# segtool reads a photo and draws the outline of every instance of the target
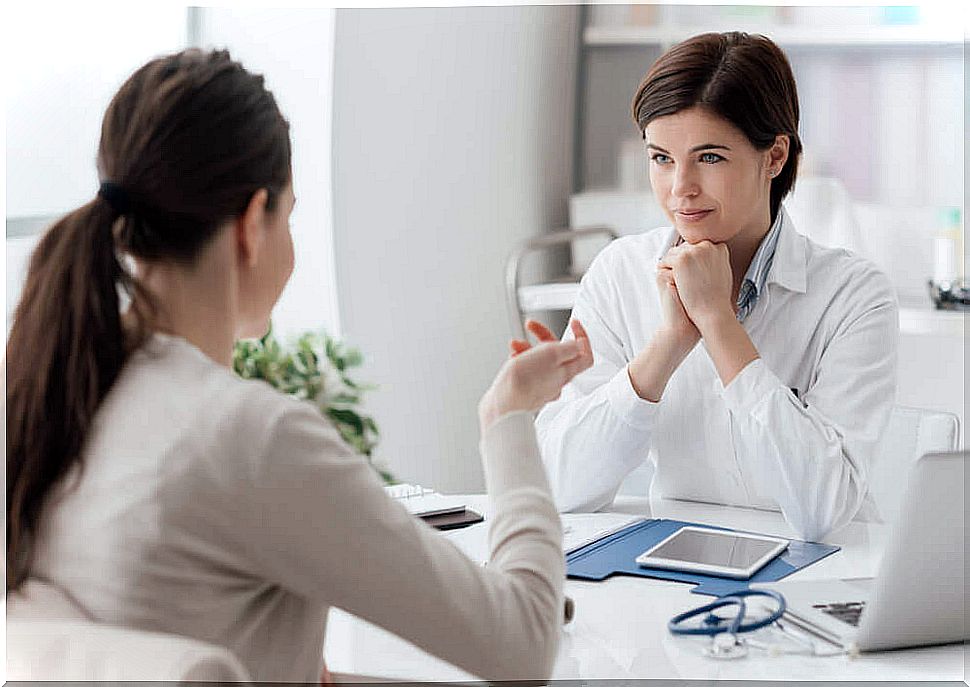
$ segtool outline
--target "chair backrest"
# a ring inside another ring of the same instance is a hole
[[[581,244],[588,246],[590,242],[599,248],[619,236],[616,230],[603,226],[572,229],[563,229],[534,236],[519,243],[507,259],[505,270],[506,297],[512,335],[525,340],[524,317],[526,312],[558,310],[572,310],[582,273],[570,273],[550,282],[523,287],[520,282],[520,266],[527,255],[565,245],[569,245],[574,248]]]
[[[164,681],[249,682],[248,673],[237,658],[227,649],[186,637],[137,630],[98,623],[92,620],[68,597],[52,586],[30,579],[23,589],[9,595],[7,602],[6,647],[6,679],[12,681]]]
[[[898,513],[910,471],[921,456],[931,452],[953,451],[958,448],[960,436],[959,419],[951,413],[899,406],[895,406],[889,423],[873,457],[870,479],[870,488],[882,519],[887,522],[893,522]]]

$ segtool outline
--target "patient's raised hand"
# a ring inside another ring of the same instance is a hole
[[[523,341],[512,341],[512,354],[499,371],[493,383],[483,396],[479,404],[480,427],[483,433],[498,418],[507,413],[517,411],[537,412],[545,403],[557,399],[563,386],[575,376],[592,365],[593,358],[588,336],[578,320],[570,322],[575,339],[561,342],[545,327],[537,322],[529,320],[527,327],[540,341],[535,347]]]

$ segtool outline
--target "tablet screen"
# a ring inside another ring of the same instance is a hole
[[[735,536],[730,533],[719,533],[712,531],[702,531],[691,529],[682,529],[673,537],[659,547],[650,552],[651,557],[723,567],[746,569],[777,547],[777,541]]]

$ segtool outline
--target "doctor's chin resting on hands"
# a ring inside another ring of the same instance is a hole
[[[776,45],[764,37],[732,33],[699,35],[672,48],[653,65],[635,95],[632,114],[643,136],[653,190],[672,226],[612,241],[596,258],[583,279],[572,316],[583,321],[596,363],[576,378],[536,418],[543,458],[560,511],[595,510],[611,504],[623,479],[646,460],[653,466],[651,494],[706,502],[780,510],[798,537],[818,541],[856,517],[878,517],[868,486],[878,440],[890,416],[895,393],[898,310],[890,281],[867,261],[844,250],[819,246],[797,232],[781,203],[794,184],[800,150],[796,86],[787,59]]]

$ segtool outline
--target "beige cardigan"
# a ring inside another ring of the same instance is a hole
[[[427,651],[487,680],[544,679],[550,675],[559,642],[564,570],[560,524],[538,454],[531,415],[521,412],[502,417],[483,437],[481,447],[490,501],[490,563],[486,569],[469,560],[449,541],[387,497],[371,466],[348,449],[330,423],[312,405],[281,395],[263,382],[242,380],[181,338],[158,335],[132,356],[99,411],[85,450],[83,471],[67,481],[46,512],[33,574],[63,590],[97,621],[181,635],[229,648],[256,681],[315,681],[319,678],[328,607],[336,606],[399,635]]]

